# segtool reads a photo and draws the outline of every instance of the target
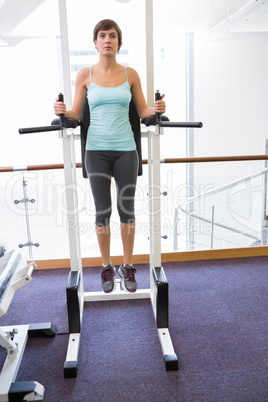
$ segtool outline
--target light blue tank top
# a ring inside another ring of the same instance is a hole
[[[114,87],[103,87],[93,83],[91,77],[91,68],[90,70],[90,85],[87,92],[88,101],[90,110],[90,125],[88,129],[86,148],[88,150],[103,150],[126,151],[132,151],[136,149],[136,145],[133,132],[129,120],[129,104],[131,100],[131,93],[127,75],[127,71],[125,68],[126,78],[126,82],[121,85]]]

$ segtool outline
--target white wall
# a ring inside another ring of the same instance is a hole
[[[267,130],[268,80],[268,33],[256,34],[236,34],[213,40],[196,37],[195,44],[195,121],[203,121],[204,127],[195,131],[195,156],[251,154],[262,154]],[[2,146],[0,150],[1,165],[15,165],[51,163],[60,162],[54,155],[62,156],[60,143],[54,135],[33,137],[19,137],[17,131],[18,127],[47,124],[53,112],[52,104],[58,88],[57,63],[57,47],[52,44],[53,38],[49,38],[34,46],[35,41],[26,41],[14,48],[2,49],[5,63],[1,65],[0,79],[2,92],[1,103],[4,113],[16,111],[15,118],[5,119],[2,128]],[[164,35],[161,27],[161,41],[156,41],[160,50],[156,55],[159,59],[155,71],[156,85],[161,90],[165,89],[168,114],[171,120],[184,120],[185,103],[184,78],[185,55],[181,37]],[[40,241],[40,248],[35,251],[34,258],[63,258],[69,247],[64,247],[63,253],[58,255],[61,251],[55,241],[55,233],[65,229],[65,226],[59,227],[58,220],[51,215],[49,220],[37,213],[36,219],[31,219],[32,235],[33,241]],[[9,198],[10,206],[7,201],[9,181],[0,186],[1,214],[2,222],[0,240],[9,250],[25,239],[24,215],[13,212],[13,199]],[[219,184],[230,180],[230,176],[244,175],[256,168],[261,168],[262,162],[243,162],[236,164],[195,164],[195,183],[204,185],[212,183]],[[163,190],[168,190],[169,195],[163,202],[163,219],[169,218],[172,226],[173,210],[177,204],[184,175],[181,164],[176,170],[171,166],[162,169]],[[161,151],[163,158],[185,156],[185,134],[171,129],[163,139]],[[93,251],[95,238],[91,237],[90,252],[88,234],[85,233],[85,257]],[[136,248],[135,253],[148,252],[148,236],[144,232],[144,238],[138,236],[143,242],[143,249]],[[32,72],[34,68],[42,77],[41,85],[29,85],[33,80]],[[10,83],[7,79],[10,65],[16,70],[15,79]],[[45,223],[50,227],[53,223],[56,227],[50,237],[44,229]],[[21,184],[18,180],[16,197],[21,199]],[[163,252],[172,251],[167,242],[163,242]],[[44,203],[40,202],[31,206],[42,211]],[[67,236],[61,233],[61,243],[67,244]],[[48,189],[52,188],[52,180],[48,172]],[[37,198],[29,185],[29,197]],[[52,212],[53,198],[46,205]],[[162,47],[165,49],[165,59],[160,59]],[[164,231],[172,242],[172,231]],[[62,208],[55,212],[56,217],[61,216]],[[32,100],[29,107],[26,97],[26,93]],[[49,152],[44,152],[44,144],[49,145]],[[32,54],[33,62],[29,62],[28,54]],[[114,245],[113,253],[120,254]],[[42,152],[34,152],[36,145]],[[16,144],[10,153],[10,144]],[[138,215],[140,222],[144,223],[143,217]],[[41,94],[41,98],[36,102],[36,96]],[[18,222],[20,229],[13,229]],[[90,221],[87,215],[84,222]],[[14,90],[16,95],[14,104]]]
[[[201,120],[204,124],[203,129],[195,133],[195,156],[224,155],[237,155],[264,154],[264,140],[268,135],[268,32],[262,33],[229,34],[213,40],[208,37],[204,39],[196,39],[195,44],[195,120]],[[235,165],[242,173],[252,169],[249,161]],[[228,163],[223,167],[227,171]],[[214,170],[216,176],[219,168]],[[198,171],[205,169],[199,166]]]
[[[194,67],[195,71],[194,92],[195,121],[203,121],[203,128],[194,131],[194,156],[252,155],[257,154],[264,154],[264,142],[268,135],[268,33],[235,33],[216,38],[202,37],[195,37]],[[220,222],[246,232],[254,231],[255,236],[260,234],[263,210],[262,197],[262,176],[257,179],[246,183],[241,186],[230,189],[215,196],[211,202],[215,210],[215,222]],[[261,170],[264,166],[264,161],[252,162],[240,162],[202,163],[194,163],[193,181],[196,195]],[[209,197],[202,199],[202,205],[197,204],[193,207],[196,213],[211,219],[212,212]],[[226,212],[221,211],[225,204]],[[195,234],[195,243],[199,240]]]

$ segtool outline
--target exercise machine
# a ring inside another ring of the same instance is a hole
[[[6,326],[0,327],[0,346],[6,349],[7,355],[0,374],[0,402],[13,401],[32,401],[43,400],[45,390],[43,385],[35,381],[17,382],[15,381],[27,342],[28,338],[37,336],[54,337],[56,332],[56,327],[50,323],[43,323],[41,324],[36,324],[12,326]],[[33,261],[28,264],[22,258],[19,252],[13,250],[3,255],[0,259],[0,316],[3,316],[7,311],[16,291],[29,283],[32,279],[32,273],[36,265]]]
[[[77,202],[75,189],[76,183],[76,167],[74,143],[76,139],[81,139],[82,150],[85,143],[85,135],[89,124],[88,105],[85,104],[83,115],[80,123],[72,119],[65,119],[64,115],[53,121],[51,126],[18,129],[20,134],[24,134],[48,131],[58,131],[63,143],[64,171],[65,172],[66,198],[68,218],[69,240],[71,270],[69,274],[66,291],[69,328],[69,340],[66,358],[64,365],[64,378],[77,377],[78,360],[83,314],[83,307],[86,302],[134,299],[150,299],[162,349],[166,370],[178,370],[178,358],[174,350],[169,330],[169,298],[168,281],[161,263],[161,208],[160,177],[160,135],[163,135],[163,127],[202,128],[202,122],[171,122],[166,118],[157,114],[146,119],[142,122],[146,130],[140,130],[141,123],[131,101],[130,108],[130,119],[139,153],[141,136],[147,138],[148,144],[149,221],[150,229],[150,289],[139,289],[134,293],[127,293],[120,288],[120,280],[116,280],[116,290],[108,294],[101,291],[93,292],[84,292],[83,277],[80,248],[78,212],[76,208]],[[74,130],[80,124],[82,133],[76,134]],[[154,96],[156,100],[160,99],[160,94],[157,90]],[[63,101],[63,95],[59,94],[58,99]]]

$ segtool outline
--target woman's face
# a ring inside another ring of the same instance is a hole
[[[118,35],[116,30],[114,29],[110,29],[112,30],[103,31],[101,30],[98,32],[97,39],[94,43],[100,54],[105,55],[110,55],[115,56],[118,51]]]

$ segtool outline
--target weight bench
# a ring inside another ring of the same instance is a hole
[[[37,336],[54,337],[56,333],[56,327],[50,323],[43,323],[41,324],[36,324],[12,326],[6,326],[0,327],[0,346],[6,349],[7,355],[0,374],[0,402],[7,401],[24,401],[22,400],[32,401],[43,400],[45,387],[36,381],[18,382],[15,381],[27,342],[28,338]],[[0,316],[3,316],[7,311],[16,291],[29,283],[32,279],[32,274],[33,270],[36,266],[35,262],[26,263],[22,258],[19,252],[13,250],[3,255],[0,259]]]

